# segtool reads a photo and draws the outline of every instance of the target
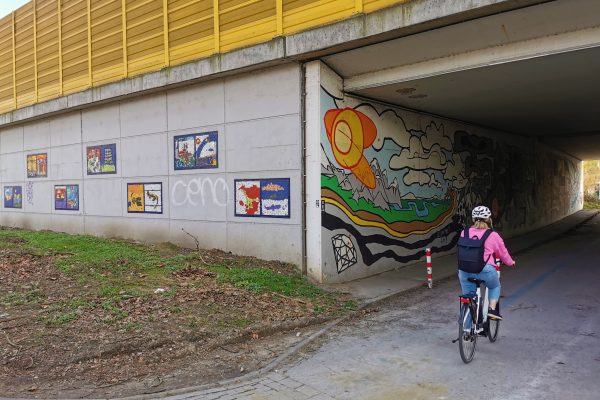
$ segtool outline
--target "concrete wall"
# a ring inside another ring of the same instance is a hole
[[[202,248],[218,248],[237,253],[287,261],[300,264],[302,255],[301,102],[300,90],[301,70],[297,63],[198,84],[123,101],[117,101],[0,130],[0,179],[3,187],[22,186],[22,208],[1,208],[0,221],[3,225],[136,239],[153,242],[169,241],[188,246],[195,246],[194,241],[184,230],[197,237]],[[289,178],[289,214],[280,218],[235,215],[235,180]],[[218,164],[212,168],[175,170],[174,136],[217,131]],[[162,183],[162,213],[128,213],[128,183]],[[87,146],[116,144],[116,174],[88,175]],[[56,210],[54,185],[79,185],[79,209]],[[47,177],[27,178],[26,156],[46,152],[48,159]]]
[[[321,88],[306,84],[310,96],[320,95],[318,100],[319,116],[308,117],[320,121],[319,128],[313,122],[306,135],[320,137],[320,172],[318,176],[308,169],[307,193],[311,193],[320,188],[321,212],[313,217],[308,226],[312,228],[320,221],[319,239],[321,247],[320,265],[309,263],[308,268],[316,279],[329,282],[347,281],[385,271],[423,258],[425,248],[430,247],[435,255],[454,251],[459,232],[470,220],[470,212],[474,206],[484,204],[492,209],[495,227],[506,238],[553,222],[582,208],[582,163],[531,140],[458,122],[345,96],[340,89],[342,85],[342,79],[322,64],[314,63],[310,67],[319,71],[306,77],[318,76]],[[313,228],[308,235],[316,234]]]

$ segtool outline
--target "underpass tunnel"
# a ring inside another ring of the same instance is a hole
[[[600,119],[598,90],[600,86],[600,3],[590,1],[554,1],[322,57],[318,67],[320,79],[321,141],[322,280],[347,281],[423,259],[425,247],[437,254],[453,253],[460,228],[470,223],[470,209],[482,203],[493,210],[495,228],[508,238],[541,228],[578,211],[583,207],[582,160],[600,160]]]

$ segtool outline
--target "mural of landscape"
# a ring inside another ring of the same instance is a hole
[[[460,231],[469,221],[471,208],[480,204],[488,205],[492,210],[496,229],[506,233],[514,232],[543,219],[557,219],[580,208],[582,199],[572,197],[581,181],[581,171],[575,161],[557,155],[541,152],[534,155],[525,147],[517,147],[464,130],[464,126],[433,117],[361,101],[350,97],[337,98],[322,87],[321,96],[322,127],[321,132],[321,148],[322,248],[325,274],[336,280],[335,275],[351,274],[338,280],[355,279],[418,260],[423,257],[425,248],[430,247],[435,254],[454,250]]]

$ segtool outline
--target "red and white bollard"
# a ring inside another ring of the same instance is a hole
[[[499,279],[501,275],[501,260],[498,258],[496,258],[496,269],[498,276]]]
[[[427,277],[428,283],[428,288],[432,289],[432,271],[431,254],[431,250],[430,248],[426,248]]]

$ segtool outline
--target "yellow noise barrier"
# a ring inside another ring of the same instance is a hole
[[[107,83],[233,50],[348,18],[357,13],[366,13],[396,4],[404,3],[409,0],[32,0],[27,4],[0,20],[0,113],[5,112]]]

